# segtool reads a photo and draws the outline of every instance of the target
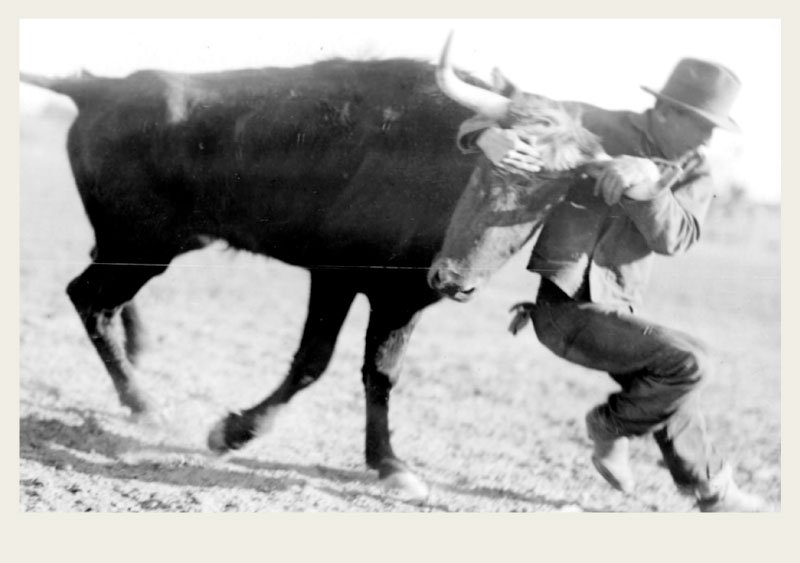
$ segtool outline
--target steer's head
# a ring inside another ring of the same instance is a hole
[[[465,83],[457,77],[449,61],[449,38],[442,54],[437,72],[438,85],[450,98],[505,127],[526,133],[532,138],[543,159],[543,169],[537,174],[517,174],[498,169],[482,155],[456,207],[440,251],[429,270],[428,279],[432,288],[455,300],[464,301],[531,238],[551,207],[560,201],[578,176],[586,171],[585,165],[606,158],[599,139],[582,127],[576,104],[562,104],[545,97],[514,90],[507,96]]]

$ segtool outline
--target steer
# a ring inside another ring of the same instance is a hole
[[[453,101],[437,88],[436,66],[413,60],[350,61],[338,59],[292,68],[272,68],[201,74],[141,71],[124,78],[84,76],[60,79],[22,75],[22,80],[71,97],[79,112],[69,131],[67,148],[76,185],[96,237],[91,263],[66,289],[112,380],[122,404],[140,414],[151,407],[133,372],[139,348],[139,319],[133,298],[147,281],[164,272],[175,257],[221,238],[234,248],[270,256],[310,271],[310,292],[305,328],[287,375],[271,395],[248,409],[225,416],[209,433],[208,446],[219,453],[242,447],[272,420],[283,404],[319,378],[329,363],[340,328],[357,293],[365,294],[371,305],[362,375],[366,398],[366,464],[386,483],[424,496],[427,486],[393,453],[388,418],[390,392],[398,380],[402,358],[421,311],[441,297],[427,282],[427,271],[441,245],[463,187],[494,182],[495,173],[482,163],[474,173],[476,158],[460,154],[455,146],[455,131],[473,108]],[[562,148],[583,146],[585,134],[563,114],[569,133],[561,142]],[[113,330],[120,321],[124,331]]]

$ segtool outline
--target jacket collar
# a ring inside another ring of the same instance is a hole
[[[701,159],[701,153],[697,150],[691,150],[679,158],[673,159],[667,159],[651,133],[653,116],[653,109],[648,109],[641,113],[632,113],[629,117],[630,123],[642,136],[642,146],[647,157],[657,162],[668,165],[675,166],[684,169],[688,163]]]
[[[664,155],[658,146],[651,133],[652,110],[649,109],[642,113],[634,113],[630,114],[629,118],[631,125],[642,135],[642,141],[641,145],[644,149],[646,156],[651,157],[664,158]]]

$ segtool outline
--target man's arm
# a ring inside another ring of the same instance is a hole
[[[670,255],[684,252],[699,239],[702,225],[713,197],[714,187],[709,168],[704,159],[700,159],[691,165],[672,183],[665,177],[665,185],[653,197],[638,199],[624,193],[619,201],[620,205],[642,234],[653,251],[661,254]],[[670,178],[671,172],[667,171],[664,176]]]
[[[471,153],[481,151],[497,167],[512,172],[523,173],[537,173],[541,168],[541,160],[538,150],[535,146],[535,139],[526,136],[511,129],[499,128],[495,122],[481,116],[476,116],[461,124],[457,137],[457,144],[463,153]]]

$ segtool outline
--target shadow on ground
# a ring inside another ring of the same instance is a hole
[[[581,505],[573,500],[517,492],[502,488],[461,486],[439,481],[430,482],[434,493],[426,502],[413,502],[391,491],[376,494],[373,487],[379,483],[372,471],[356,471],[316,464],[281,463],[232,455],[219,458],[203,449],[148,442],[114,432],[104,427],[95,413],[70,408],[58,412],[80,422],[72,424],[58,418],[30,415],[20,418],[20,459],[33,461],[58,471],[63,470],[75,471],[90,476],[174,485],[207,488],[216,487],[246,489],[262,493],[280,492],[293,488],[309,486],[312,482],[315,489],[348,502],[360,496],[385,504],[388,508],[398,502],[408,502],[422,510],[446,512],[452,510],[446,502],[440,502],[437,496],[459,496],[483,499],[507,499],[530,505],[532,510],[543,505],[559,510],[572,506],[588,512],[609,512],[608,508]],[[342,491],[342,485],[356,485]]]

